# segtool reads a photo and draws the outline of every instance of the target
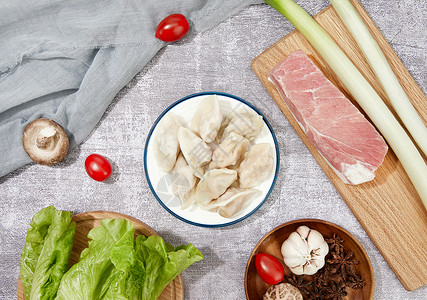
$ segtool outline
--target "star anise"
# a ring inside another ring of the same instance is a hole
[[[338,282],[338,283],[335,281],[331,281],[331,284],[325,289],[326,293],[325,299],[340,300],[342,300],[347,294],[346,290],[345,292],[346,287],[344,283],[341,281]]]
[[[310,283],[305,280],[304,280],[303,276],[296,276],[295,273],[292,277],[288,277],[287,280],[288,282],[297,288],[303,293],[305,294],[309,294],[309,292],[308,288],[310,285]]]
[[[308,299],[311,300],[321,300],[325,299],[325,290],[324,288],[320,288],[316,286],[313,286],[313,287],[310,291],[308,295]]]
[[[353,258],[354,253],[352,252],[347,253],[347,255],[344,251],[340,254],[336,253],[332,253],[333,258],[328,260],[327,262],[331,264],[332,264],[332,273],[338,273],[342,276],[343,280],[347,280],[347,277],[356,275],[355,272],[354,265],[358,264],[359,262]]]
[[[330,280],[330,275],[328,269],[324,267],[317,272],[315,274],[313,277],[313,284],[318,287],[321,288],[322,288],[328,285],[328,283]]]
[[[326,274],[324,276],[329,279],[340,276],[340,274],[336,272],[336,268],[329,262],[326,262],[324,267],[320,270]]]
[[[347,280],[346,285],[352,288],[353,289],[361,289],[366,285],[366,281],[359,276],[359,275],[355,275],[353,276],[349,276],[349,278]]]
[[[343,242],[343,240],[335,233],[333,233],[332,238],[328,238],[324,240],[329,244],[329,248],[337,253],[341,253],[342,252],[344,247]]]

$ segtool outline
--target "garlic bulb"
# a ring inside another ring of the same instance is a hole
[[[305,274],[308,275],[313,275],[325,265],[325,257],[329,251],[328,245],[321,234],[317,231],[313,230],[306,226],[300,226],[295,232],[291,233],[289,237],[282,245],[281,250],[285,263],[291,270],[294,274],[299,275]]]

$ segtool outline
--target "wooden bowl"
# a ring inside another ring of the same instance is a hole
[[[132,217],[120,213],[105,211],[94,211],[74,215],[71,220],[76,222],[76,229],[73,246],[70,257],[70,267],[77,262],[83,249],[87,248],[89,239],[87,237],[89,231],[93,228],[101,225],[101,219],[125,219],[132,222],[135,228],[135,236],[142,235],[149,236],[154,235],[159,236],[159,234],[146,224]],[[183,281],[180,273],[163,291],[157,300],[183,300],[184,296]],[[24,294],[21,280],[19,276],[18,280],[17,295],[17,300],[24,300]]]
[[[283,262],[283,257],[281,253],[281,245],[289,236],[293,232],[300,226],[305,225],[312,229],[319,231],[325,238],[329,238],[334,233],[342,238],[345,252],[352,251],[354,256],[359,262],[356,266],[358,272],[367,283],[362,289],[357,289],[347,288],[348,295],[343,299],[372,299],[374,294],[374,275],[372,266],[369,258],[366,252],[360,243],[346,230],[332,223],[325,221],[313,219],[303,219],[289,222],[281,225],[272,230],[263,237],[257,244],[253,250],[248,260],[245,273],[245,279],[244,283],[245,287],[246,298],[250,300],[260,300],[270,285],[264,282],[257,273],[255,266],[255,256],[259,253],[267,253],[275,257],[284,264],[285,272],[285,278],[293,275],[290,270]]]

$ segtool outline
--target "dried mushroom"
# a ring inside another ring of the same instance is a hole
[[[269,288],[266,292],[263,297],[263,300],[303,300],[303,297],[301,293],[297,288],[292,285],[288,283],[279,283],[281,284],[274,285]]]
[[[23,148],[33,161],[42,165],[53,165],[58,163],[64,159],[68,152],[69,146],[69,141],[66,133],[60,125],[49,119],[40,118],[33,121],[27,125],[23,133],[22,142],[23,140]]]

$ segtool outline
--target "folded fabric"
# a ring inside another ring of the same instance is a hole
[[[28,123],[37,118],[49,118],[60,124],[68,134],[71,148],[78,145],[89,135],[117,93],[143,68],[165,43],[155,38],[154,34],[158,23],[165,17],[173,13],[181,13],[188,18],[191,28],[190,34],[195,34],[211,28],[248,5],[261,3],[261,0],[94,0],[63,0],[2,0],[0,6],[0,177],[32,161],[22,148],[22,133]]]

